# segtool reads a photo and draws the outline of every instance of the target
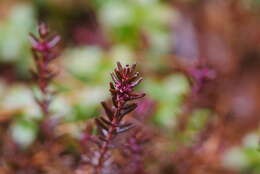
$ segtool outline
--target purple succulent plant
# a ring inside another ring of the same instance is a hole
[[[36,66],[36,70],[32,72],[33,78],[36,82],[39,88],[43,95],[43,99],[40,99],[36,98],[36,101],[40,107],[43,113],[46,117],[50,114],[49,113],[48,109],[50,101],[49,101],[48,97],[50,93],[47,89],[50,82],[55,76],[57,74],[49,66],[50,62],[57,58],[58,54],[54,51],[55,46],[56,47],[60,40],[60,36],[52,34],[49,29],[47,25],[45,23],[41,23],[38,27],[38,36],[33,35],[35,34],[30,33],[29,38],[31,42],[31,48],[33,56]]]
[[[194,84],[193,89],[192,87],[192,91],[193,95],[197,94],[201,89],[206,81],[212,80],[216,78],[216,72],[214,70],[207,67],[202,67],[200,68],[193,68],[189,70],[189,72],[193,78],[195,83]]]
[[[105,102],[101,102],[106,114],[106,118],[104,117],[97,118],[96,121],[97,126],[100,133],[99,138],[102,142],[100,146],[100,153],[97,166],[96,164],[96,173],[100,173],[101,168],[102,170],[104,159],[105,161],[105,156],[108,150],[112,140],[115,136],[132,128],[133,127],[132,123],[127,123],[123,122],[123,118],[129,113],[137,108],[137,103],[129,103],[129,101],[135,100],[143,97],[146,95],[143,93],[134,93],[134,89],[142,80],[138,72],[135,72],[136,65],[135,64],[131,66],[127,65],[124,68],[118,61],[117,67],[111,75],[113,82],[110,83],[110,89],[113,105],[111,108]]]
[[[40,108],[44,118],[41,123],[41,130],[43,134],[46,138],[50,138],[53,133],[52,129],[57,122],[58,121],[50,120],[48,119],[50,115],[49,107],[52,98],[55,92],[49,90],[49,84],[58,73],[54,71],[50,68],[50,63],[58,57],[58,55],[55,49],[60,40],[60,36],[54,34],[50,32],[49,27],[45,23],[41,23],[38,27],[38,36],[34,35],[35,34],[30,33],[29,38],[31,42],[31,49],[36,68],[32,73],[33,79],[42,94],[40,98],[35,96],[35,100]]]

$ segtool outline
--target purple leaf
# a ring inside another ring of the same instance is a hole
[[[36,49],[37,47],[38,49],[39,44],[39,40],[31,33],[29,33],[29,39],[32,45],[32,47]]]
[[[96,124],[101,128],[106,130],[107,131],[108,131],[108,127],[100,120],[98,118],[96,119],[95,120]]]
[[[112,121],[114,116],[113,111],[109,108],[105,102],[101,102],[102,105],[104,109],[106,114],[110,121]]]
[[[52,48],[56,46],[61,39],[60,36],[56,35],[54,36],[47,42],[47,46],[48,48]]]

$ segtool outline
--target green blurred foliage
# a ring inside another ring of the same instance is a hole
[[[235,170],[240,171],[244,174],[249,173],[256,174],[260,172],[260,162],[259,143],[259,136],[258,134],[254,132],[249,134],[245,137],[243,142],[243,146],[240,146],[234,147],[228,150],[225,154],[223,158],[223,165],[224,165]]]
[[[6,18],[0,22],[0,62],[12,63],[15,65],[17,73],[21,76],[28,76],[28,68],[31,62],[31,58],[28,39],[28,33],[35,28],[35,14],[34,10],[30,5],[26,4],[18,4],[12,8],[9,14]]]
[[[154,121],[159,124],[163,126],[173,126],[173,128],[176,124],[176,118],[180,112],[181,110],[181,105],[183,100],[185,96],[189,90],[189,84],[187,79],[184,75],[178,74],[174,74],[160,81],[153,79],[146,79],[144,82],[143,87],[147,92],[155,101],[159,102],[159,106],[157,111],[155,114]]]
[[[38,130],[38,126],[36,122],[33,121],[26,118],[26,115],[18,115],[11,128],[11,135],[22,148],[26,148],[27,147],[33,143],[37,135]]]

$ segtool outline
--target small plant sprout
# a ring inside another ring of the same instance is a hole
[[[50,67],[50,63],[58,57],[58,55],[54,48],[55,48],[60,41],[60,36],[51,33],[48,26],[44,23],[40,23],[38,27],[38,36],[34,35],[35,34],[30,33],[29,38],[31,42],[31,49],[36,68],[33,72],[32,70],[33,79],[39,89],[41,93],[41,97],[36,97],[35,95],[35,99],[41,110],[45,120],[49,117],[50,114],[49,107],[51,100],[54,94],[54,92],[49,90],[49,87],[50,83],[57,74],[57,73],[53,71]]]
[[[127,65],[124,68],[118,61],[117,67],[111,75],[113,82],[110,82],[110,91],[112,99],[113,106],[109,107],[107,103],[101,102],[106,114],[106,117],[100,117],[95,120],[99,131],[99,138],[102,142],[100,146],[100,152],[98,160],[96,167],[96,173],[101,173],[104,161],[106,160],[106,154],[109,149],[112,140],[119,134],[127,131],[133,127],[134,125],[130,123],[124,121],[125,116],[137,108],[138,104],[131,101],[144,97],[146,95],[143,93],[134,93],[134,89],[142,80],[138,72],[135,72],[136,64],[131,66]]]

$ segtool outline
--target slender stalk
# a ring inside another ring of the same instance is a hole
[[[129,101],[141,98],[145,96],[145,94],[138,94],[133,92],[135,86],[137,86],[143,79],[139,77],[139,73],[135,71],[136,65],[123,67],[120,63],[117,63],[117,67],[111,75],[113,82],[110,83],[110,90],[112,98],[113,103],[113,107],[111,108],[108,107],[104,101],[102,104],[106,113],[107,118],[101,117],[96,119],[96,122],[99,129],[100,135],[100,139],[102,142],[100,149],[100,154],[98,158],[98,161],[95,167],[95,173],[100,174],[103,167],[107,152],[112,141],[115,136],[132,128],[134,126],[130,123],[122,123],[123,118],[129,113],[136,109],[137,105],[136,103],[128,104]]]
[[[50,130],[46,127],[46,121],[50,115],[49,107],[51,100],[50,98],[53,94],[53,92],[49,91],[49,85],[53,78],[55,77],[56,73],[52,71],[49,65],[52,61],[58,57],[59,56],[55,53],[54,48],[58,43],[60,41],[60,37],[58,35],[54,35],[50,32],[48,26],[43,23],[38,26],[38,36],[36,36],[30,33],[29,38],[31,42],[32,47],[31,49],[34,60],[36,66],[36,70],[32,72],[33,78],[39,89],[41,93],[41,98],[37,98],[35,95],[35,100],[39,106],[44,117],[41,124],[44,134],[49,135]]]

